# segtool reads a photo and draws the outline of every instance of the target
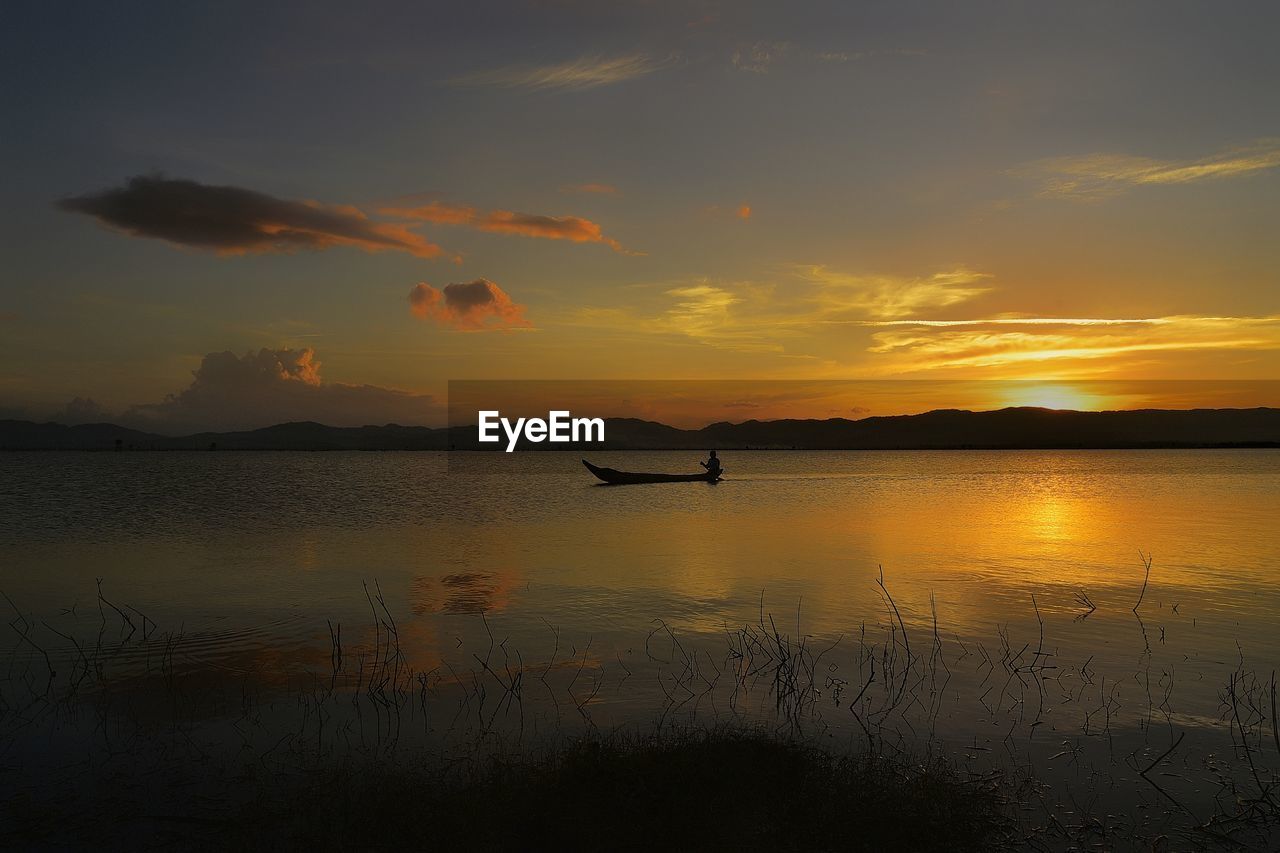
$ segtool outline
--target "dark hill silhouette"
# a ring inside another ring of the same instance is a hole
[[[702,430],[707,446],[796,447],[820,449],[1033,448],[1097,448],[1280,445],[1280,409],[1135,410],[1098,412],[1064,411],[1025,407],[990,411],[938,410],[916,415],[873,417],[852,421],[847,419],[750,421],[739,424],[713,424]]]
[[[164,437],[107,423],[98,423],[69,426],[53,423],[39,423],[16,420],[2,420],[0,424],[0,449],[112,449],[118,440],[122,446],[144,447],[148,442]]]
[[[694,431],[632,418],[607,418],[604,444],[522,444],[521,449],[581,450],[586,449],[927,449],[1167,448],[1176,447],[1280,447],[1280,408],[1083,412],[1025,408],[1009,408],[995,411],[934,410],[923,414],[852,419],[792,419],[715,423]],[[0,450],[206,450],[212,446],[220,450],[392,450],[501,449],[506,443],[479,445],[474,426],[437,428],[398,425],[334,427],[312,422],[287,423],[250,431],[201,433],[185,436],[166,436],[104,423],[72,426],[0,419]]]
[[[313,422],[291,422],[249,431],[225,432],[206,432],[176,437],[138,431],[110,424],[90,424],[71,426],[49,423],[0,420],[0,449],[59,450],[111,450],[115,449],[152,450],[206,450],[212,447],[221,450],[447,450],[447,429],[394,425],[353,427],[333,427]]]

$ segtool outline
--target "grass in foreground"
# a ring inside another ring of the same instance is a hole
[[[232,822],[219,841],[246,848],[508,850],[871,850],[952,851],[997,849],[1007,843],[1012,824],[994,783],[967,779],[948,771],[895,764],[884,758],[838,757],[815,747],[756,732],[712,730],[665,737],[579,741],[545,758],[492,760],[483,770],[446,783],[439,772],[399,765],[329,766],[286,785],[263,790]]]

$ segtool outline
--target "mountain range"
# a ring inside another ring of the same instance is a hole
[[[849,419],[792,419],[714,423],[699,429],[682,429],[651,421],[628,418],[606,418],[605,442],[588,444],[519,444],[521,450],[797,449],[818,450],[937,449],[1076,449],[1211,447],[1280,447],[1280,408],[1078,412],[1020,407],[990,411],[936,410],[920,414]],[[334,427],[312,422],[291,422],[249,431],[200,433],[171,437],[106,423],[75,425],[0,419],[0,450],[488,450],[501,449],[506,443],[479,445],[474,426],[439,428],[399,425]]]

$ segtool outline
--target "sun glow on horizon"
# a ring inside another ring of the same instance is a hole
[[[1005,397],[1006,404],[1010,406],[1024,406],[1058,410],[1097,411],[1116,407],[1115,401],[1103,396],[1086,392],[1069,385],[1011,382]]]

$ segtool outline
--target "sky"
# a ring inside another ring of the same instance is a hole
[[[119,422],[165,431],[251,427],[300,418],[338,424],[439,422],[450,380],[759,380],[829,390],[790,397],[785,414],[918,411],[935,406],[1045,404],[1080,407],[1279,404],[1280,342],[1280,13],[1275,3],[620,2],[525,1],[495,3],[10,3],[2,34],[5,196],[0,222],[0,417]],[[870,406],[829,400],[838,379],[903,389]],[[1022,380],[1010,392],[967,399],[958,390],[991,380]],[[1247,379],[1200,400],[1183,391]],[[1109,382],[1123,383],[1123,396],[1096,392]]]

